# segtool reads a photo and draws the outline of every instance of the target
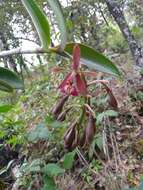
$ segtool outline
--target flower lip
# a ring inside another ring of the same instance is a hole
[[[74,77],[73,73],[69,73],[59,86],[60,91],[63,93],[74,96],[78,96],[78,92],[74,84]]]

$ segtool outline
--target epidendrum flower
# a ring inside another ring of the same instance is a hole
[[[80,96],[78,95],[86,96],[87,94],[87,87],[86,82],[84,76],[84,75],[80,70],[80,47],[77,45],[75,45],[73,49],[73,57],[71,71],[65,78],[59,86],[60,91],[65,94],[75,96]]]

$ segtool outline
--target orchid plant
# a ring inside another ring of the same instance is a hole
[[[82,113],[80,118],[73,122],[72,120],[71,124],[65,133],[64,137],[65,147],[66,149],[71,150],[78,146],[83,147],[87,147],[92,141],[94,137],[96,130],[96,125],[95,127],[96,120],[94,112],[91,105],[90,104],[91,100],[94,96],[90,91],[90,85],[92,85],[100,82],[101,83],[108,94],[109,98],[108,99],[109,104],[112,108],[117,109],[118,107],[117,101],[111,90],[107,85],[108,81],[106,80],[98,80],[90,81],[88,84],[86,77],[87,74],[92,77],[93,76],[93,72],[84,72],[81,67],[80,52],[80,48],[78,44],[76,44],[73,48],[73,54],[71,62],[71,72],[67,74],[64,80],[62,81],[58,87],[58,88],[61,94],[62,92],[62,97],[54,107],[52,110],[52,112],[55,118],[59,121],[64,121],[66,118],[67,114],[70,109],[66,110],[63,111],[65,103],[68,101],[69,96],[74,97],[84,98],[85,102],[85,103],[82,108]],[[82,121],[86,121],[86,126],[84,126],[84,122]]]

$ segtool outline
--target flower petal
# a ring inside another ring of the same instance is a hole
[[[61,92],[65,93],[65,88],[69,80],[71,80],[71,73],[69,73],[62,82],[59,86],[58,89],[60,89]]]
[[[74,85],[70,93],[72,96],[78,96],[78,92],[75,86]]]
[[[80,95],[86,96],[87,94],[87,87],[86,82],[84,76],[80,75],[82,74],[77,73],[75,77],[75,83],[77,90]]]
[[[75,45],[73,49],[73,62],[72,66],[73,70],[77,71],[78,67],[79,69],[80,59],[80,47],[77,45]]]

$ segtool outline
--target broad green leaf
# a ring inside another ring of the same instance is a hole
[[[42,190],[57,190],[55,182],[53,178],[46,175],[45,177],[44,175],[44,188],[43,186]]]
[[[50,128],[56,128],[54,129],[64,127],[64,124],[60,122],[55,120],[56,119],[48,115],[45,119],[46,122],[48,126],[52,127]]]
[[[0,113],[6,113],[7,112],[11,109],[12,109],[13,106],[11,105],[3,105],[1,106],[0,107]]]
[[[60,50],[63,50],[65,47],[67,39],[67,35],[66,24],[63,14],[61,6],[58,0],[47,0],[54,13],[56,16],[57,21],[59,28],[61,36],[61,39]]]
[[[63,162],[63,167],[66,169],[71,169],[73,165],[75,155],[75,151],[71,152],[70,152],[66,154],[65,154]]]
[[[32,130],[28,135],[28,140],[30,141],[34,141],[43,140],[41,139],[47,140],[49,137],[49,131],[47,127],[43,124],[42,123],[38,125],[35,127],[36,128]]]
[[[32,20],[35,27],[37,31],[41,42],[43,47],[47,49],[48,49],[49,46],[51,41],[50,38],[50,28],[49,23],[46,16],[42,10],[38,7],[37,3],[33,0],[22,0],[23,5],[24,5],[28,12],[31,17]]]
[[[117,76],[121,76],[121,74],[115,64],[112,62],[106,57],[102,54],[98,52],[92,48],[88,46],[81,44],[78,43],[79,47],[80,45],[81,55],[81,63],[87,66],[88,68],[93,69],[98,71],[103,72]],[[72,55],[73,49],[73,48],[76,43],[68,43],[65,48],[65,53],[70,53],[68,54]]]
[[[57,176],[65,172],[65,170],[61,168],[61,167],[56,164],[52,163],[50,163],[46,165],[43,169],[44,174],[45,174],[52,177]]]
[[[12,92],[14,88],[15,89],[23,89],[24,85],[22,80],[18,77],[18,75],[8,69],[1,67],[0,68],[0,90],[2,90],[8,92]]]
[[[98,124],[101,123],[104,117],[117,117],[118,116],[118,112],[117,112],[113,110],[109,110],[105,111],[99,114],[98,115],[96,119],[96,123]]]

